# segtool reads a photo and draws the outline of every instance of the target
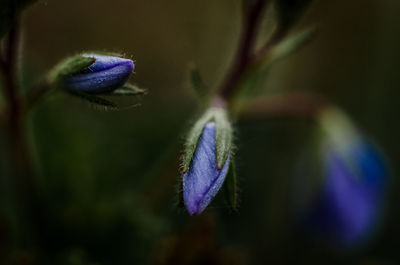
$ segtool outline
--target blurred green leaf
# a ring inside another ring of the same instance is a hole
[[[280,43],[275,47],[272,50],[265,59],[266,68],[279,60],[284,58],[289,55],[295,52],[309,41],[310,41],[316,32],[316,27],[314,26],[305,29],[299,32],[294,33]]]
[[[107,93],[107,95],[126,96],[141,95],[145,94],[145,90],[138,87],[134,85],[130,84],[125,84],[124,86],[115,90],[111,93]]]
[[[210,89],[209,88],[204,82],[201,76],[199,69],[194,65],[190,65],[189,76],[191,85],[194,90],[195,91],[198,98],[201,103],[206,103],[207,100],[210,93]]]
[[[0,3],[0,37],[1,39],[8,30],[12,24],[20,14],[22,10],[28,6],[28,5],[33,3],[37,0],[1,0]]]
[[[183,208],[185,207],[184,203],[183,192],[183,182],[182,178],[180,178],[178,184],[179,185],[178,188],[178,206],[179,208]]]
[[[246,74],[241,84],[240,95],[238,95],[238,99],[243,99],[257,95],[256,91],[257,92],[261,90],[261,85],[265,80],[268,74],[269,69],[277,62],[283,59],[297,51],[302,47],[309,41],[310,41],[316,32],[316,27],[314,26],[298,32],[294,33],[285,39],[275,47],[268,53],[266,54],[264,58],[260,58],[258,63],[253,66]]]

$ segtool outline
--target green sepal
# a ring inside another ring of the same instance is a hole
[[[194,125],[190,131],[186,139],[186,143],[185,148],[183,159],[183,172],[185,172],[189,169],[190,163],[192,159],[194,153],[199,139],[202,133],[203,129],[207,122],[211,121],[213,118],[213,113],[212,109],[208,109],[202,116]]]
[[[228,116],[225,109],[219,108],[214,108],[214,117],[216,125],[216,143],[217,165],[218,169],[222,169],[231,151],[232,147],[232,138],[233,136],[232,127],[228,119]]]
[[[73,90],[67,90],[70,95],[76,96],[94,105],[95,106],[103,108],[106,110],[117,110],[118,108],[116,104],[112,102],[101,97],[97,96],[87,93],[79,91]]]
[[[189,68],[189,78],[191,86],[195,92],[196,95],[201,103],[205,104],[208,102],[206,102],[210,93],[210,91],[209,87],[205,84],[198,68],[194,65],[190,65]]]
[[[274,0],[274,4],[277,15],[277,19],[278,25],[281,29],[285,31],[290,29],[301,17],[307,7],[311,4],[312,0]]]
[[[199,139],[203,131],[204,126],[209,122],[214,121],[216,124],[216,146],[217,166],[220,170],[223,167],[231,151],[232,147],[232,128],[230,123],[225,109],[212,107],[207,110],[202,116],[195,124],[190,131],[187,137],[185,150],[183,158],[183,172],[185,172],[189,169],[190,163],[194,154]]]
[[[134,85],[130,84],[125,84],[124,86],[119,88],[115,90],[110,93],[107,93],[107,95],[124,96],[132,96],[141,95],[145,94],[145,90],[138,87]]]
[[[0,3],[0,39],[6,34],[10,27],[16,20],[17,18],[23,10],[25,8],[29,5],[37,1],[35,0],[1,0]]]
[[[50,82],[58,82],[60,78],[78,73],[84,69],[88,67],[93,64],[96,60],[95,58],[82,56],[83,55],[77,55],[75,56],[69,57],[64,60],[54,67],[54,68],[50,73],[49,78]]]
[[[236,165],[235,161],[233,157],[231,157],[230,160],[230,165],[229,170],[224,183],[224,192],[227,200],[232,210],[236,212],[237,210],[237,199],[238,195],[237,194],[237,182]]]
[[[181,177],[179,180],[178,186],[179,184],[178,197],[178,208],[183,208],[185,207],[184,203],[183,190],[183,181]]]

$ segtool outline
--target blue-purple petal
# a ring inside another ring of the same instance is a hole
[[[89,93],[103,93],[110,92],[122,86],[126,83],[134,69],[133,61],[128,59],[112,56],[89,54],[85,54],[82,56],[92,57],[97,60],[90,66],[84,69],[79,73],[65,78],[64,80],[68,88]]]
[[[216,126],[214,122],[208,122],[205,126],[199,140],[189,168],[183,177],[183,194],[185,206],[191,215],[198,215],[207,207],[220,189],[228,172],[230,156],[229,155],[223,167],[219,170],[217,166],[216,147]]]
[[[324,159],[325,163],[324,168],[324,179],[320,196],[314,201],[309,214],[308,223],[312,229],[321,235],[323,235],[341,244],[350,245],[357,244],[368,237],[379,219],[382,207],[386,184],[388,176],[388,172],[383,159],[381,155],[374,146],[365,141],[359,141],[358,143],[347,150],[346,158],[332,147],[325,150]]]

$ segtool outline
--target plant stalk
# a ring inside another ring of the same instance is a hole
[[[40,206],[38,195],[36,189],[36,183],[30,161],[28,145],[24,127],[25,121],[24,105],[19,93],[20,89],[19,78],[19,59],[20,39],[21,35],[20,28],[20,21],[17,19],[11,28],[5,40],[5,46],[2,61],[3,66],[2,68],[4,76],[4,93],[7,104],[5,110],[4,121],[8,139],[8,146],[13,176],[12,180],[19,208],[18,212],[19,218],[27,221],[20,224],[25,227],[21,227],[22,233],[29,233],[34,240],[40,235],[39,228],[42,224]]]
[[[245,11],[243,21],[241,32],[240,34],[238,47],[232,64],[226,76],[226,77],[222,83],[217,96],[215,97],[224,99],[228,102],[233,95],[236,87],[243,74],[248,67],[251,61],[252,50],[256,39],[257,38],[258,28],[260,22],[268,1],[264,0],[255,0],[249,8]]]

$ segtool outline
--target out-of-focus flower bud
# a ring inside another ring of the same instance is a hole
[[[360,244],[371,235],[380,219],[383,208],[389,173],[384,158],[377,148],[356,130],[348,118],[337,109],[330,108],[321,112],[319,119],[321,131],[320,139],[316,146],[318,151],[312,159],[314,165],[308,164],[299,171],[299,181],[294,189],[299,212],[302,223],[317,235],[339,245],[351,246]],[[316,167],[317,162],[321,163]]]
[[[188,136],[183,165],[184,170],[182,183],[184,204],[191,215],[198,215],[204,210],[216,195],[222,186],[228,172],[229,168],[232,145],[232,129],[224,109],[216,108],[210,108],[195,125]]]
[[[94,94],[111,92],[112,91],[123,86],[130,76],[134,69],[134,64],[132,60],[113,56],[94,54],[82,54],[83,57],[94,59],[94,62],[90,65],[74,73],[65,75],[62,77],[66,87],[75,90],[88,93],[94,93]]]

